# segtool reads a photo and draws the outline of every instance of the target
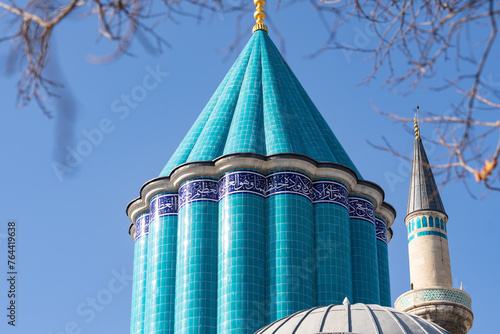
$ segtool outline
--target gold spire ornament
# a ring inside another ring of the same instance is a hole
[[[259,30],[263,30],[267,33],[268,33],[268,29],[266,25],[263,22],[266,16],[266,14],[263,9],[263,5],[264,6],[266,1],[264,0],[254,0],[254,5],[256,6],[256,10],[254,13],[254,18],[256,19],[256,23],[254,27],[253,28],[253,33],[254,33]]]
[[[415,116],[414,117],[414,126],[415,136],[416,138],[420,138],[420,134],[419,129],[418,120],[419,106],[417,106],[417,112]]]

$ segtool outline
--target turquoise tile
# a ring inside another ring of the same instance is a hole
[[[262,31],[257,31],[252,37],[182,142],[160,174],[167,177],[173,169],[183,163],[195,161],[210,161],[224,154],[249,152],[265,155],[284,153],[294,153],[306,155],[318,161],[339,163],[351,168],[361,177],[358,171],[324,119],[312,102],[268,35]]]
[[[149,228],[147,261],[148,263],[146,285],[145,328],[145,333],[152,334],[172,334],[174,326],[174,313],[176,265],[177,241],[177,225],[178,197],[176,193],[162,193],[152,198],[150,205],[150,224]]]
[[[380,288],[378,267],[376,230],[374,218],[373,204],[367,199],[360,196],[352,195],[349,198],[350,230],[351,236],[352,281],[353,287],[353,303],[380,304]]]
[[[131,334],[144,334],[144,323],[146,300],[147,259],[149,222],[149,213],[146,213],[139,216],[136,220],[136,241],[134,247],[134,262],[132,288],[132,299],[131,322]]]

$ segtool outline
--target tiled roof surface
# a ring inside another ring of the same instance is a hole
[[[432,210],[441,212],[446,214],[430,165],[421,139],[419,137],[415,139],[414,146],[412,167],[409,192],[407,210],[407,214],[420,210]]]
[[[178,148],[162,171],[160,176],[168,176],[174,168],[186,162],[201,161],[209,161],[229,153],[255,153],[265,155],[284,153],[296,153],[306,155],[318,161],[339,163],[352,169],[362,178],[353,163],[322,116],[317,109],[265,31],[257,31],[252,37]]]

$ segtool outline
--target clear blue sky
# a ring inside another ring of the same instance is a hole
[[[87,54],[102,54],[111,48],[106,41],[95,44],[96,34],[94,20],[81,20],[74,16],[56,30],[53,56],[67,89],[77,109],[77,116],[72,124],[74,138],[69,141],[57,134],[59,119],[49,120],[33,105],[22,109],[15,108],[17,74],[0,76],[0,141],[2,157],[0,165],[0,333],[56,334],[65,333],[127,333],[129,329],[133,243],[127,232],[129,221],[125,214],[126,203],[137,197],[142,184],[158,175],[226,73],[246,41],[250,38],[250,31],[226,62],[224,50],[234,41],[235,15],[217,15],[199,24],[190,20],[160,25],[158,32],[173,45],[161,55],[150,55],[135,41],[132,50],[136,57],[124,57],[107,66],[90,65],[86,60]],[[282,51],[289,64],[365,178],[382,186],[386,193],[386,200],[396,208],[398,215],[393,227],[394,237],[389,246],[392,293],[393,301],[410,287],[406,232],[404,222],[409,181],[410,163],[370,147],[366,140],[381,144],[383,135],[403,154],[411,156],[414,138],[412,132],[374,113],[371,101],[381,109],[411,116],[417,103],[425,111],[443,113],[458,96],[453,92],[419,91],[405,98],[381,89],[382,79],[367,86],[356,86],[371,70],[371,62],[363,62],[363,55],[329,52],[312,59],[304,58],[318,49],[328,36],[308,4],[298,5],[275,13],[273,7],[267,11],[286,42],[284,49],[274,29],[270,27],[270,36]],[[449,218],[448,229],[454,286],[458,288],[463,280],[464,290],[472,296],[475,319],[471,334],[493,332],[497,324],[495,308],[500,294],[494,285],[500,277],[497,256],[500,252],[498,214],[499,194],[490,194],[481,200],[471,198],[461,183],[450,183],[440,192]],[[7,250],[5,236],[8,220],[17,221],[18,305],[17,327],[12,328],[6,324],[7,290],[6,274]],[[141,91],[145,77],[151,69],[169,73],[142,100],[125,110],[121,96]],[[54,171],[54,161],[79,147],[86,154],[61,176]],[[356,43],[365,28],[363,23],[352,22],[338,38],[349,44]],[[445,153],[427,142],[426,147],[431,163],[442,163]],[[5,64],[7,48],[5,43],[0,46],[0,63]],[[422,136],[433,137],[433,129],[423,124]],[[95,135],[93,144],[85,146],[86,136]],[[376,39],[365,35],[367,45],[375,45]],[[480,195],[483,189],[473,184],[472,191]],[[250,11],[245,22],[250,26],[253,19]],[[95,134],[98,128],[103,137]]]

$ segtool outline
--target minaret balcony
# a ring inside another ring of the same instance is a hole
[[[467,293],[462,290],[451,288],[424,288],[426,289],[413,290],[401,295],[395,302],[395,308],[402,311],[406,311],[422,304],[437,302],[441,303],[446,302],[459,304],[471,310],[471,297]]]
[[[453,334],[464,334],[468,332],[472,326],[473,322],[473,314],[471,308],[471,297],[465,292],[459,289],[440,287],[432,287],[416,290],[412,290],[400,296],[395,302],[395,309],[419,316],[436,324],[444,328]]]

